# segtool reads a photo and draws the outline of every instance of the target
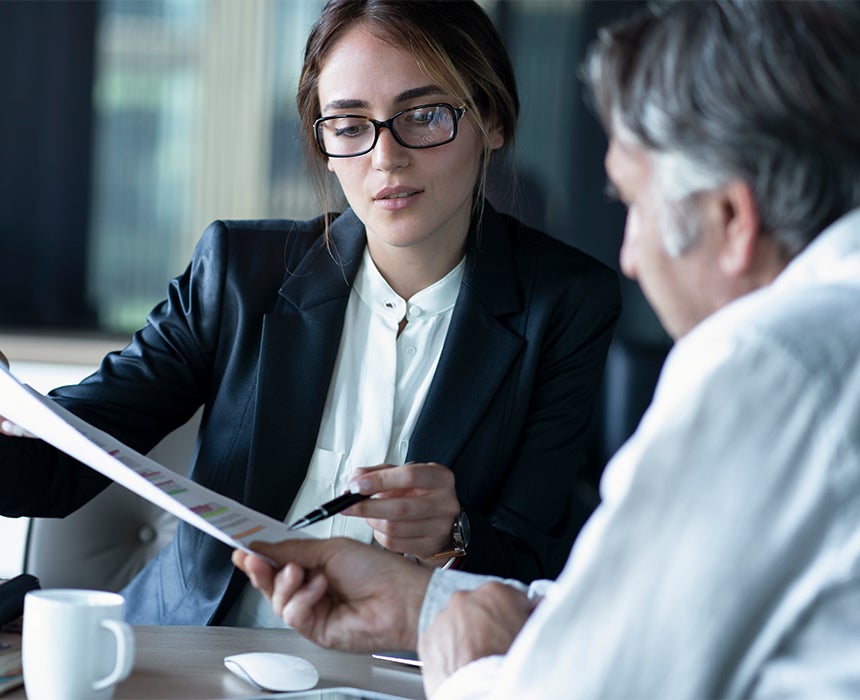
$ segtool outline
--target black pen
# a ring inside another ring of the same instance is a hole
[[[370,498],[370,494],[350,493],[349,492],[341,495],[332,500],[325,503],[290,525],[289,530],[298,530],[328,518],[336,514],[365,499]]]

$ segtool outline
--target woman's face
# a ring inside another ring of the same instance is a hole
[[[328,167],[336,176],[351,207],[366,226],[370,252],[377,264],[388,259],[417,262],[439,262],[441,257],[458,260],[462,255],[470,220],[473,192],[479,174],[482,145],[473,117],[467,112],[459,123],[456,138],[448,144],[426,149],[409,149],[397,143],[388,129],[383,128],[372,151],[364,155],[346,158],[329,158]],[[335,43],[319,74],[319,100],[322,116],[349,114],[364,116],[382,121],[407,108],[432,103],[445,102],[457,107],[463,106],[420,69],[413,54],[377,39],[359,25],[347,32]],[[501,132],[494,139],[494,149],[502,145]]]

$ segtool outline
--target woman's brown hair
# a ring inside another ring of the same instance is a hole
[[[506,146],[513,144],[519,108],[515,77],[508,53],[492,21],[474,0],[330,0],[312,28],[306,45],[304,63],[298,87],[297,103],[309,171],[324,211],[329,212],[332,208],[327,182],[326,158],[319,152],[313,134],[313,123],[321,115],[318,94],[319,75],[332,48],[345,32],[360,24],[381,40],[414,54],[423,71],[463,104],[468,106],[481,134],[483,145],[483,168],[475,189],[475,207],[481,207],[491,151],[491,136],[496,129],[501,129]]]

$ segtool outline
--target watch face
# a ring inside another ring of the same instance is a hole
[[[452,536],[455,544],[457,547],[465,552],[470,540],[470,527],[468,517],[464,510],[461,512],[454,524]]]

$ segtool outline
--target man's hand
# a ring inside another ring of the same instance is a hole
[[[457,498],[453,472],[445,466],[434,463],[408,463],[400,466],[387,464],[356,469],[351,480],[362,493],[376,494],[374,498],[363,501],[342,514],[363,517],[373,529],[375,541],[390,551],[410,554],[440,567],[446,561],[429,559],[439,553],[451,549],[452,524],[460,511],[460,504]]]
[[[418,651],[423,663],[423,673],[425,689],[429,698],[445,679],[461,667],[477,659],[492,655],[506,653],[534,608],[534,604],[525,593],[504,584],[492,582],[470,592],[462,591],[454,594],[447,608],[440,613],[419,640]]]
[[[255,543],[252,548],[283,567],[277,571],[261,558],[236,550],[233,554],[233,563],[247,574],[252,584],[271,602],[274,612],[302,635],[324,647],[352,651],[368,651],[390,648],[416,649],[418,618],[432,571],[396,555],[346,538],[335,538],[326,540],[289,540],[275,544]]]

